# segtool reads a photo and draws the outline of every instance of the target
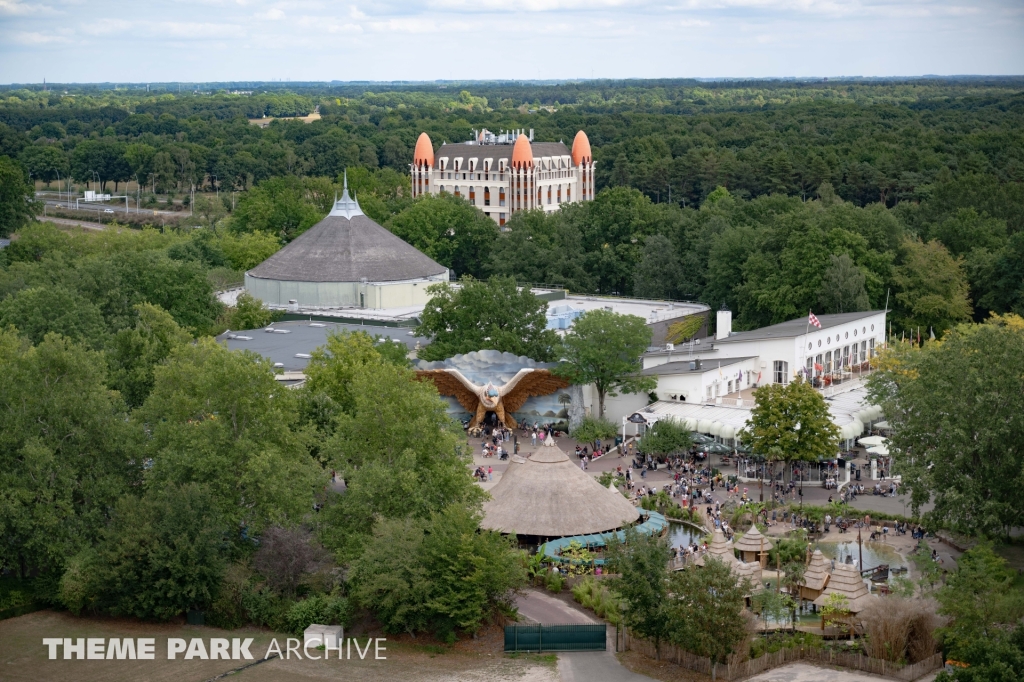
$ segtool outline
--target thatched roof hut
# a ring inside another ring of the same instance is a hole
[[[730,566],[737,564],[738,562],[733,552],[733,548],[729,545],[721,529],[716,529],[712,536],[712,540],[706,553],[698,556],[694,563],[698,566],[703,566],[706,558],[711,557],[717,558]]]
[[[622,494],[612,492],[578,467],[556,446],[539,449],[528,458],[514,457],[498,483],[490,490],[492,498],[484,504],[482,527],[502,532],[544,539],[599,533],[616,530],[639,520],[639,511]]]
[[[815,600],[825,588],[830,579],[827,563],[821,551],[816,549],[811,556],[805,569],[803,583],[800,588],[800,597],[809,600]]]
[[[761,579],[761,567],[758,562],[744,563],[737,559],[733,551],[733,546],[729,544],[721,530],[717,529],[713,532],[712,541],[709,545],[708,552],[697,557],[694,563],[698,566],[704,566],[706,558],[713,557],[725,563],[736,577],[741,579],[746,578],[750,580],[751,594],[759,591],[764,588]]]
[[[734,542],[734,549],[741,551],[741,557],[744,562],[757,562],[762,563],[767,560],[767,554],[774,546],[772,542],[758,530],[756,524],[753,524],[750,529],[744,535]]]
[[[834,593],[843,594],[847,598],[849,611],[854,614],[860,613],[871,602],[880,597],[870,594],[856,566],[845,564],[837,564],[830,577],[825,588],[813,602],[818,607],[823,606],[830,595]]]

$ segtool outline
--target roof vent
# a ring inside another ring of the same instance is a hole
[[[329,214],[331,216],[344,217],[351,220],[352,217],[364,215],[355,199],[350,197],[347,188],[347,169],[344,174],[343,185],[343,193],[341,199],[336,199],[333,207]]]

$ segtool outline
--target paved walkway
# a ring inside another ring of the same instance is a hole
[[[536,589],[526,589],[516,602],[520,614],[530,620],[542,625],[589,624],[600,622],[583,611],[573,607],[561,600]]]
[[[875,682],[890,679],[866,673],[832,669],[804,663],[792,663],[749,678],[747,682]],[[918,682],[930,682],[935,679],[937,672],[933,672],[919,679]]]
[[[633,673],[622,666],[615,655],[614,628],[607,626],[607,650],[600,652],[571,652],[558,654],[558,671],[561,682],[652,682],[651,678]],[[555,597],[535,589],[527,589],[517,601],[517,606],[521,615],[534,622],[545,625],[568,624],[593,624],[601,621]]]
[[[653,682],[652,678],[634,673],[621,665],[615,654],[614,628],[607,626],[607,649],[602,652],[576,652],[559,654],[557,668],[561,682]]]

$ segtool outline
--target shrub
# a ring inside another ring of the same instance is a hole
[[[552,571],[547,578],[546,585],[548,590],[554,593],[560,593],[564,587],[565,579],[559,572]]]
[[[293,595],[300,583],[309,576],[330,566],[329,555],[312,537],[309,531],[302,528],[285,528],[278,526],[272,526],[265,531],[260,538],[260,547],[253,558],[253,567],[266,578],[271,586],[286,595]]]
[[[933,654],[937,648],[933,633],[941,622],[935,611],[935,604],[930,601],[900,597],[890,597],[871,604],[860,614],[867,636],[865,646],[868,655],[889,661],[913,663]]]
[[[351,617],[351,609],[348,600],[336,594],[330,595],[315,595],[291,605],[286,614],[287,631],[299,637],[310,624],[335,625],[347,625]]]
[[[598,439],[602,440],[603,444],[608,441],[614,442],[617,431],[616,425],[605,419],[589,416],[584,418],[578,426],[572,430],[571,436],[578,442],[583,443],[591,443]]]

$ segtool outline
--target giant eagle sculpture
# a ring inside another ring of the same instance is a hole
[[[545,369],[526,368],[519,370],[513,378],[501,387],[489,382],[484,386],[473,383],[455,368],[416,370],[417,379],[433,381],[440,395],[454,397],[473,416],[469,425],[470,429],[482,422],[488,411],[493,411],[501,422],[510,428],[516,425],[511,415],[520,409],[529,397],[548,395],[558,390],[569,386],[569,382]]]

